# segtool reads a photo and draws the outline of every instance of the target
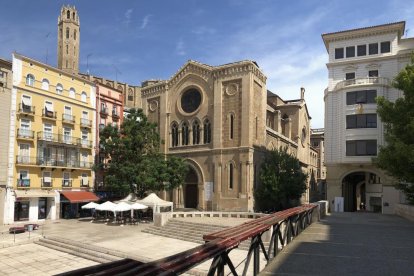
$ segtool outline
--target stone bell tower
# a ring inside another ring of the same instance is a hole
[[[79,17],[76,8],[68,5],[61,8],[60,14],[58,18],[58,50],[57,48],[58,56],[58,68],[73,74],[77,74],[79,69],[79,58],[80,36],[80,26]]]

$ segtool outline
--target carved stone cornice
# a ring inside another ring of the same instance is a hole
[[[251,61],[242,61],[240,62],[232,63],[227,65],[215,67],[213,73],[213,78],[216,79],[223,77],[225,77],[239,75],[243,73],[251,72],[252,73],[259,79],[264,83],[266,83],[267,78],[257,66]]]
[[[171,87],[175,85],[177,83],[187,75],[190,74],[194,74],[202,78],[207,82],[210,77],[211,79],[211,66],[206,65],[190,60],[184,66],[179,69],[177,73],[174,74],[168,82],[168,86]]]
[[[166,92],[168,89],[167,83],[164,80],[163,82],[155,84],[151,86],[146,87],[141,89],[141,94],[143,98],[145,97],[156,96],[160,95]]]

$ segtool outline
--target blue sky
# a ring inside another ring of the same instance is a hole
[[[137,85],[147,79],[168,79],[189,59],[212,65],[218,65],[241,60],[255,60],[268,77],[267,88],[287,100],[298,98],[301,86],[306,88],[305,96],[312,119],[312,128],[323,127],[324,108],[323,95],[328,79],[326,66],[327,54],[320,34],[330,32],[405,20],[409,38],[414,36],[414,1],[409,0],[341,1],[320,1],[304,0],[300,1],[266,0],[183,0],[121,1],[99,0],[77,1],[55,1],[49,0],[25,1],[19,0],[9,1],[1,0],[2,14],[0,21],[0,57],[10,59],[11,53],[15,51],[44,62],[48,53],[48,63],[56,67],[57,29],[57,17],[63,4],[75,5],[79,13],[81,25],[80,71],[86,72],[86,58],[89,54],[89,69],[92,74]]]

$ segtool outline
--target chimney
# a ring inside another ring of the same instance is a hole
[[[300,99],[303,100],[304,100],[305,88],[301,87],[300,92],[301,92],[300,95]]]

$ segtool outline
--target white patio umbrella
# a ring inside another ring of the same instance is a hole
[[[87,204],[82,206],[81,208],[84,209],[94,209],[98,206],[100,205],[94,202],[90,202]]]
[[[132,209],[132,205],[129,204],[125,202],[121,202],[115,205],[117,206],[115,207],[114,211],[119,212],[128,211]]]
[[[140,203],[135,202],[134,204],[130,205],[131,209],[131,218],[135,217],[134,216],[133,217],[134,213],[133,214],[134,210],[139,210],[146,209],[149,207],[145,205]]]
[[[109,201],[105,201],[107,202],[101,204],[95,208],[96,210],[101,211],[110,211],[114,212],[115,211],[115,207],[118,206],[114,203]]]

